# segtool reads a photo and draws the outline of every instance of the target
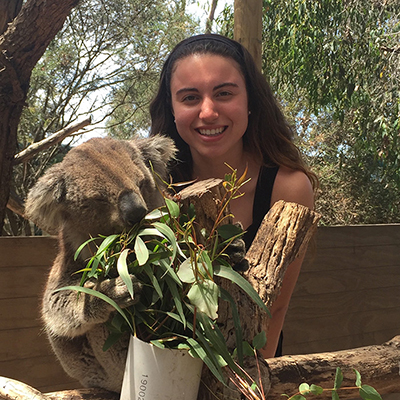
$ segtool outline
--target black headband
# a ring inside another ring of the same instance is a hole
[[[200,34],[188,38],[179,43],[175,48],[182,47],[194,43],[204,41],[208,42],[213,41],[222,43],[239,55],[241,57],[243,57],[242,47],[239,43],[224,36],[216,34]]]

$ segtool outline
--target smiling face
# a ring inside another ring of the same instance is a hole
[[[237,63],[232,59],[212,54],[194,54],[177,61],[171,77],[171,94],[172,108],[178,133],[189,146],[191,151],[194,167],[197,163],[212,162],[226,162],[234,167],[243,155],[243,136],[248,126],[248,98],[245,81]]]

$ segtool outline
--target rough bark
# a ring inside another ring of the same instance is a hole
[[[279,293],[285,272],[287,268],[293,260],[305,251],[309,240],[317,228],[317,223],[320,217],[314,212],[306,207],[297,204],[278,201],[271,209],[265,217],[246,256],[249,261],[250,267],[244,274],[247,280],[251,283],[267,306],[271,307]],[[199,225],[209,232],[213,229],[214,221],[219,220],[225,215],[224,223],[231,222],[229,207],[220,210],[226,193],[221,180],[214,179],[192,185],[180,193],[184,208],[193,203],[196,211],[196,219],[204,214],[206,216],[200,220]],[[251,343],[254,337],[263,330],[267,333],[268,327],[268,315],[264,312],[243,292],[234,284],[222,279],[219,284],[232,295],[237,304],[242,326],[244,340]],[[227,398],[240,398],[237,391],[224,387],[208,370],[204,368],[199,399],[206,400],[215,398],[215,395]],[[231,351],[236,347],[233,320],[229,303],[220,301],[218,323]],[[258,358],[258,365],[253,358],[247,358],[244,365],[251,376],[256,379],[259,374],[257,369],[260,368],[263,386],[267,393],[269,388],[269,372],[263,359]]]
[[[43,54],[48,45],[62,26],[67,16],[79,0],[30,0],[23,5],[20,12],[17,6],[14,11],[19,13],[15,16],[7,16],[7,22],[15,17],[7,26],[6,30],[0,37],[0,178],[0,232],[2,232],[6,208],[9,196],[13,160],[17,149],[17,130],[29,87],[30,76],[34,67]]]

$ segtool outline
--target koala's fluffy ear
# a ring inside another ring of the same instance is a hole
[[[177,152],[173,139],[164,136],[158,135],[153,137],[139,140],[135,141],[135,143],[138,147],[142,154],[146,165],[150,166],[148,161],[150,161],[156,173],[165,178],[168,163],[174,158]]]
[[[25,217],[32,221],[45,231],[51,234],[57,234],[62,221],[63,209],[63,201],[65,200],[66,192],[66,186],[63,172],[59,165],[55,165],[48,170],[37,182],[30,191],[27,198],[25,206]]]

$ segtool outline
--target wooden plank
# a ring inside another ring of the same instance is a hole
[[[363,246],[351,247],[340,247],[324,249],[319,249],[315,255],[308,254],[303,264],[302,269],[308,271],[314,271],[317,273],[325,273],[325,271],[332,270],[344,271],[356,268],[363,268],[389,266],[393,266],[400,265],[400,244],[397,245]]]
[[[371,345],[381,344],[388,341],[398,334],[398,329],[395,328],[378,332],[364,333],[360,333],[356,335],[348,336],[343,336],[335,338],[322,338],[319,340],[297,343],[292,339],[296,337],[295,332],[289,331],[284,331],[283,348],[283,354],[285,355],[308,354],[315,353],[336,351],[356,348]],[[318,329],[318,325],[314,324],[314,329]]]
[[[0,320],[1,318],[0,330],[7,330],[24,328],[39,327],[42,325],[40,318],[40,310],[39,299],[35,297],[24,298],[0,299]]]
[[[325,293],[323,292],[316,295],[309,295],[294,297],[291,302],[287,313],[286,320],[289,323],[299,320],[312,319],[316,319],[329,316],[334,318],[338,315],[342,315],[343,310],[347,310],[349,314],[356,314],[364,311],[374,313],[385,313],[387,309],[396,308],[400,308],[400,291],[399,286],[390,288],[377,288],[373,290],[353,290],[355,291],[345,290],[339,294],[337,292]],[[393,320],[393,324],[397,324],[400,328],[400,313],[397,318]]]
[[[82,387],[80,383],[68,376],[64,371],[58,361],[52,353],[51,355],[47,355],[20,360],[6,361],[8,362],[0,361],[0,376],[3,376],[21,381],[43,392],[50,392],[56,390],[64,390]]]
[[[316,242],[319,249],[335,248],[340,247],[367,246],[400,244],[400,224],[384,224],[380,225],[367,225],[345,226],[318,227],[316,237]]]
[[[1,276],[0,285],[0,299],[11,299],[25,297],[37,297],[43,290],[48,273],[50,269],[50,266],[36,266],[33,268],[24,266],[22,267],[4,267],[0,269]]]
[[[52,350],[45,334],[40,328],[36,327],[32,328],[5,330],[0,331],[0,361],[19,360],[52,354]],[[0,370],[0,376],[6,376],[3,371]]]
[[[400,333],[400,325],[399,321],[400,307],[397,307],[377,312],[365,311],[357,313],[349,313],[349,308],[345,309],[342,313],[335,316],[324,316],[316,318],[308,318],[292,320],[288,319],[284,326],[284,334],[289,335],[291,342],[299,344],[311,341],[318,341],[322,339],[332,339],[347,336],[355,336],[363,334],[395,329]],[[332,348],[331,351],[336,350]]]
[[[305,265],[302,269],[291,300],[296,298],[309,295],[313,296],[321,294],[352,292],[362,290],[375,290],[381,288],[396,288],[400,291],[400,266],[377,267],[363,268],[345,270],[311,271]]]
[[[37,236],[39,237],[0,237],[0,268],[5,267],[12,267],[23,266],[32,267],[46,265],[51,265],[57,253],[57,239],[53,237]]]

